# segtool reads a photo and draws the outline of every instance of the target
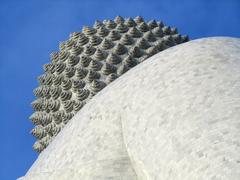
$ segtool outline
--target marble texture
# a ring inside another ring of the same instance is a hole
[[[78,112],[47,148],[43,151],[24,177],[20,180],[37,179],[58,179],[111,180],[213,180],[239,180],[240,174],[240,38],[215,37],[195,40],[170,48],[153,56],[146,61],[135,67],[110,84],[95,96]]]

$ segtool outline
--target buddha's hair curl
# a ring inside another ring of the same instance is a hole
[[[33,147],[38,153],[44,150],[53,139],[77,112],[96,94],[110,83],[129,70],[149,57],[159,52],[168,48],[188,41],[188,36],[178,34],[177,28],[167,26],[161,21],[152,20],[147,22],[142,17],[138,16],[134,18],[125,18],[118,16],[113,20],[95,21],[93,27],[85,26],[82,28],[82,32],[72,32],[68,40],[60,43],[59,48],[59,52],[54,52],[50,54],[51,62],[43,66],[44,74],[38,77],[40,86],[33,91],[37,99],[32,102],[32,107],[35,112],[29,117],[35,126],[31,132],[37,139]]]

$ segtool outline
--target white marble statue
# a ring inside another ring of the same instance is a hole
[[[41,153],[36,161],[21,180],[131,180],[240,180],[240,39],[223,37],[213,37],[195,40],[169,48],[151,57],[124,74],[95,95],[69,122],[46,148]]]

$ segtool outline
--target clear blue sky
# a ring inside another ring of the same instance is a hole
[[[240,0],[133,0],[71,0],[9,0],[0,0],[0,97],[0,161],[0,180],[12,180],[25,174],[37,157],[37,153],[32,150],[32,145],[35,140],[29,133],[33,126],[28,119],[32,112],[30,104],[34,99],[32,91],[37,85],[37,76],[43,73],[42,65],[50,61],[49,54],[53,51],[57,51],[59,42],[67,39],[70,32],[76,31],[80,31],[83,25],[92,25],[96,19],[100,20],[114,18],[117,14],[126,17],[134,17],[141,14],[147,21],[153,18],[158,20],[162,20],[168,25],[177,27],[182,34],[187,34],[193,39],[210,36],[229,36],[240,37]]]

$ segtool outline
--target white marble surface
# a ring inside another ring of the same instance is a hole
[[[220,38],[206,38],[192,41],[166,50],[157,54],[125,74],[112,83],[99,93],[86,105],[79,111],[48,147],[41,154],[22,180],[33,179],[56,179],[113,180],[209,180],[240,180],[240,39],[219,37]]]

